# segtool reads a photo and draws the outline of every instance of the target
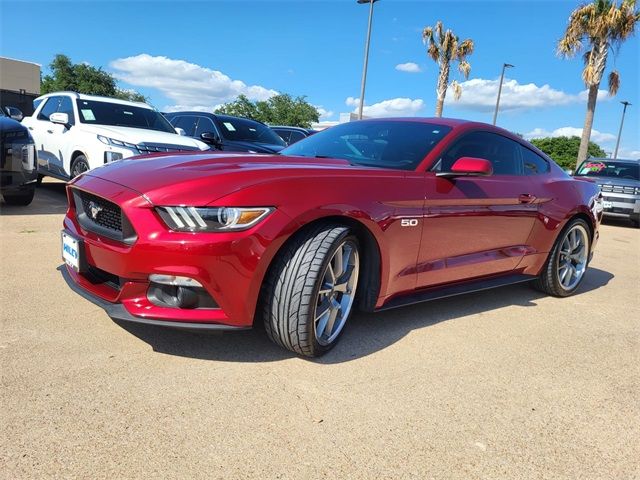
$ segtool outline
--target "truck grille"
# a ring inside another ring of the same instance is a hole
[[[141,143],[135,146],[141,154],[161,152],[168,152],[191,151],[199,151],[198,147],[193,147],[181,145],[169,144],[161,144]]]
[[[77,219],[83,228],[106,237],[126,243],[134,243],[137,237],[133,228],[119,206],[103,198],[81,190],[73,189],[73,193]]]
[[[630,194],[634,194],[635,192],[635,187],[631,186],[625,186],[605,185],[600,185],[601,191],[604,192],[619,193]]]

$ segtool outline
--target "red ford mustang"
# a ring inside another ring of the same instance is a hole
[[[550,295],[569,296],[580,286],[597,240],[602,209],[597,185],[569,177],[554,162],[530,144],[504,130],[484,124],[450,119],[372,119],[340,125],[296,143],[277,155],[215,154],[211,153],[161,154],[111,163],[76,178],[67,187],[69,206],[62,233],[63,273],[72,289],[104,308],[113,319],[193,329],[234,330],[264,323],[268,336],[280,345],[306,357],[320,355],[335,345],[352,310],[375,311],[456,294],[527,281]]]

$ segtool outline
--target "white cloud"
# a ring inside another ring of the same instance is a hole
[[[536,138],[556,137],[565,136],[569,137],[576,136],[581,137],[583,128],[580,128],[567,126],[558,128],[552,131],[549,131],[542,128],[537,128],[523,135],[528,140]],[[592,128],[591,135],[591,141],[598,143],[605,143],[615,141],[617,137],[614,134],[601,132]]]
[[[371,105],[365,105],[363,109],[363,116],[374,117],[415,116],[418,112],[424,108],[424,101],[421,99],[399,98],[385,100]],[[359,104],[359,99],[352,97],[348,97],[345,102],[347,106],[351,106],[356,107],[353,112],[355,113]]]
[[[640,150],[634,150],[621,147],[620,147],[617,158],[622,159],[640,159]]]
[[[402,72],[413,73],[418,73],[422,71],[419,65],[415,63],[411,62],[406,62],[408,63],[403,63],[396,65],[395,69]]]
[[[501,111],[518,109],[552,107],[586,102],[587,90],[575,94],[571,94],[553,88],[547,84],[540,86],[533,83],[525,84],[520,84],[517,80],[505,79],[501,93],[500,106]],[[499,86],[499,80],[492,80],[477,78],[462,82],[462,95],[460,100],[456,101],[450,87],[445,102],[449,106],[459,107],[482,112],[489,112],[494,110]],[[610,98],[605,90],[599,90],[598,95],[599,100]]]
[[[315,105],[314,106],[318,112],[321,120],[326,120],[330,118],[334,115],[334,112],[326,109],[321,106]]]
[[[214,70],[181,60],[172,59],[164,56],[153,56],[146,54],[141,54],[136,56],[116,59],[110,63],[110,67],[115,70],[115,77],[119,80],[138,87],[157,88],[165,96],[173,101],[174,105],[165,108],[166,111],[172,111],[189,109],[210,111],[217,105],[234,100],[238,95],[243,94],[252,100],[266,100],[279,92],[257,85],[248,85],[239,80],[234,80],[220,71]]]

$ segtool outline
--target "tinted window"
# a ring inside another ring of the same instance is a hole
[[[49,121],[49,116],[53,113],[57,112],[61,97],[50,97],[46,99],[46,102],[39,114],[37,118],[41,120]]]
[[[622,178],[632,180],[640,180],[640,163],[636,163],[612,161],[601,159],[593,159],[585,161],[581,164],[577,171],[576,176],[610,177],[615,178]]]
[[[218,124],[222,137],[228,140],[235,141],[244,141],[285,146],[284,141],[275,132],[265,125],[248,119],[225,116],[218,116]]]
[[[547,161],[543,158],[531,150],[521,145],[521,151],[523,163],[524,171],[525,175],[533,175],[545,173],[549,171],[549,165]]]
[[[75,124],[75,117],[73,111],[73,107],[72,102],[70,97],[61,97],[60,103],[58,107],[58,112],[65,113],[69,116],[69,122],[71,125]]]
[[[176,128],[181,128],[185,131],[187,136],[194,137],[195,135],[195,130],[198,117],[194,116],[178,116],[174,117],[171,117],[171,124]]]
[[[207,117],[202,116],[197,118],[199,118],[195,136],[199,138],[201,134],[206,132],[213,133],[218,133],[211,119]]]
[[[157,111],[147,108],[103,101],[85,100],[78,99],[77,104],[81,123],[117,126],[155,130],[170,133],[175,133],[174,129],[164,116]]]
[[[37,110],[38,106],[42,103],[44,99],[37,99],[33,101],[33,107],[34,111]]]
[[[520,151],[520,144],[503,136],[487,132],[475,132],[465,135],[452,146],[439,160],[432,170],[437,171],[450,171],[452,166],[455,161],[462,157],[469,157],[482,158],[488,160],[492,163],[494,175],[522,175]]]
[[[292,131],[291,134],[290,138],[289,143],[292,144],[305,138],[307,137],[302,133],[298,131]]]
[[[289,144],[289,141],[291,133],[289,130],[279,129],[275,129],[277,130],[274,130],[283,140],[285,143]]]
[[[344,123],[318,133],[283,150],[280,154],[313,157],[330,157],[344,159],[354,164],[391,169],[414,170],[425,157],[450,131],[450,127],[423,122],[409,121],[367,120],[368,121]]]

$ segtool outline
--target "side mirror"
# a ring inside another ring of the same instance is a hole
[[[178,135],[182,136],[186,136],[186,131],[183,129],[179,127],[175,127],[175,131]]]
[[[200,136],[200,137],[204,142],[216,145],[218,145],[222,142],[218,134],[213,132],[203,132]]]
[[[53,123],[60,124],[68,127],[69,125],[69,117],[67,113],[57,112],[56,113],[52,113],[49,117],[49,121]]]
[[[472,157],[462,157],[454,162],[449,172],[438,172],[435,176],[449,178],[453,178],[463,176],[489,176],[493,174],[493,168],[491,162],[485,159]]]
[[[6,107],[5,110],[9,117],[19,122],[24,118],[24,116],[21,110],[16,107]]]

